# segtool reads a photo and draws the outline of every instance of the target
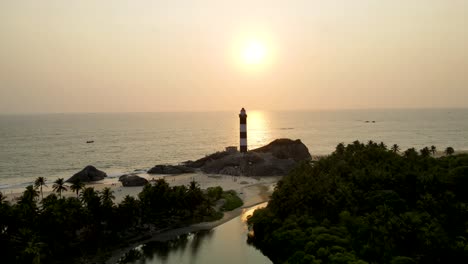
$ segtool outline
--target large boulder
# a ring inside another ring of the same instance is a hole
[[[148,180],[135,174],[127,174],[119,177],[119,181],[123,183],[122,184],[124,187],[141,186],[148,184]]]
[[[108,175],[104,172],[99,170],[93,166],[89,165],[79,172],[75,174],[67,180],[65,181],[68,182],[73,182],[78,181],[85,182],[98,181],[104,179]]]
[[[157,165],[146,172],[149,174],[175,174],[192,173],[196,171],[192,168],[186,166],[180,165]]]
[[[310,160],[311,156],[307,147],[302,143],[300,139],[295,140],[287,139],[277,139],[273,141],[267,145],[250,151],[252,152],[263,153],[271,153],[275,157],[279,159],[292,159],[296,161],[296,162],[304,160]]]

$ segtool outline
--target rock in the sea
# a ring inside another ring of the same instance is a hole
[[[302,143],[300,139],[295,140],[287,139],[276,139],[267,145],[250,151],[252,152],[263,153],[271,153],[275,157],[281,159],[286,159],[290,158],[296,161],[309,160],[312,158],[307,147]]]
[[[157,165],[146,172],[149,174],[175,174],[192,173],[196,171],[192,168],[186,166],[180,165]]]
[[[104,172],[99,170],[93,166],[89,165],[79,172],[75,174],[66,181],[67,182],[74,182],[78,180],[78,181],[85,182],[96,181],[104,179],[108,175]]]
[[[143,186],[147,184],[148,184],[148,180],[135,174],[127,174],[119,177],[119,181],[123,183],[121,184],[125,187],[138,186]]]

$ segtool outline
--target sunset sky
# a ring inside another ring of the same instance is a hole
[[[468,107],[468,1],[460,0],[375,0],[233,1],[222,0],[164,1],[127,1],[1,0],[0,5],[0,113],[201,111],[236,110],[243,106],[249,109],[278,110],[371,108]]]

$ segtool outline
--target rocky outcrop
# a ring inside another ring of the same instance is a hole
[[[212,154],[206,156],[195,161],[192,161],[190,160],[183,163],[185,166],[193,168],[200,168],[206,164],[206,163],[211,161],[220,159],[229,155],[231,155],[231,153],[226,151],[222,151],[220,152],[216,152]]]
[[[220,159],[207,162],[201,169],[204,173],[220,174],[236,176],[244,175],[245,176],[278,176],[287,174],[297,163],[292,159],[280,159],[275,157],[270,153],[259,153],[249,152],[244,154],[238,153],[227,156]]]
[[[282,139],[277,139],[265,146],[257,149],[252,150],[246,153],[222,151],[211,154],[195,161],[187,161],[183,163],[184,165],[175,166],[167,165],[158,165],[151,169],[148,173],[163,174],[177,174],[193,172],[195,168],[200,170],[206,173],[238,176],[242,175],[247,176],[278,176],[285,175],[291,171],[299,162],[311,160],[311,156],[307,147],[300,140]]]
[[[275,157],[279,159],[292,159],[296,161],[306,160],[310,160],[311,156],[307,147],[302,143],[300,139],[295,140],[287,139],[277,139],[265,146],[252,150],[250,152],[265,153],[271,153]]]
[[[123,183],[122,184],[124,187],[141,186],[148,184],[148,180],[135,174],[127,174],[119,177],[119,181]]]
[[[104,179],[108,175],[104,172],[99,170],[93,166],[89,165],[79,172],[75,174],[67,180],[65,181],[68,182],[73,182],[77,181],[86,182],[96,181]]]
[[[146,172],[149,174],[175,174],[192,173],[196,171],[193,168],[181,165],[157,165]]]
[[[206,173],[230,175],[237,176],[241,175],[248,176],[274,176],[285,175],[291,171],[300,161],[310,160],[311,156],[306,146],[300,140],[278,139],[265,146],[245,153],[235,153],[219,152],[193,162],[187,164],[196,164],[202,171]]]

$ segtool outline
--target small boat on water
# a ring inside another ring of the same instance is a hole
[[[86,141],[86,143],[94,143],[94,140],[89,140],[91,141]]]

